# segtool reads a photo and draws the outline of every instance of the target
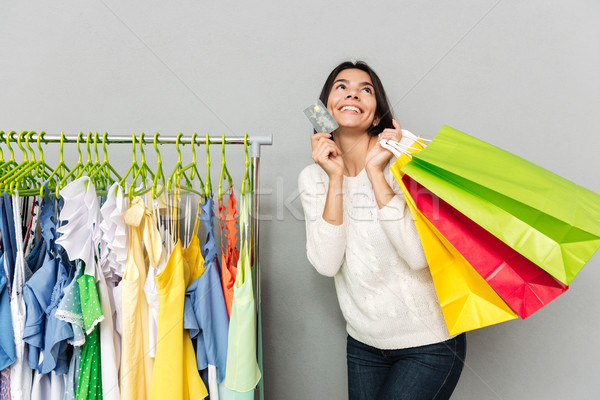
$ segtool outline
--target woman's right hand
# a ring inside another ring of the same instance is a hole
[[[311,136],[311,142],[312,150],[311,157],[317,164],[321,166],[328,175],[330,179],[335,178],[340,178],[343,176],[344,164],[340,150],[333,140],[330,140],[331,134],[325,133],[317,133]]]

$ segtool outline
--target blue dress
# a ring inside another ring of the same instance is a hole
[[[15,344],[14,340],[10,305],[9,286],[10,272],[14,265],[14,261],[16,248],[11,245],[15,236],[14,227],[14,220],[12,225],[8,223],[8,213],[12,217],[12,208],[10,205],[10,199],[8,197],[9,207],[5,209],[6,195],[0,198],[0,227],[4,252],[0,258],[0,370],[3,370],[13,364],[16,360]],[[5,261],[7,266],[8,278],[5,272]]]
[[[209,196],[200,206],[202,211],[201,216],[207,232],[207,239],[202,249],[206,268],[203,274],[187,287],[184,308],[184,328],[189,330],[190,337],[197,340],[196,356],[198,370],[204,370],[209,364],[217,367],[217,382],[221,383],[225,377],[227,355],[229,320],[218,273],[218,264],[217,249],[213,232],[212,219],[214,215],[213,208],[213,199]]]
[[[23,339],[28,347],[28,366],[43,374],[53,371],[58,375],[68,372],[69,360],[68,345],[67,340],[73,337],[73,331],[69,323],[59,319],[55,316],[55,312],[62,297],[65,287],[71,279],[73,268],[69,265],[68,260],[61,247],[55,244],[57,219],[54,212],[55,200],[47,196],[42,203],[40,215],[40,221],[42,236],[30,254],[30,261],[39,260],[43,255],[43,263],[39,267],[33,263],[29,264],[34,273],[24,286],[23,293],[26,309],[25,327],[23,333]]]

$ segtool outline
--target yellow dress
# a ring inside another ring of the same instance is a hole
[[[125,222],[130,226],[129,248],[125,271],[121,285],[122,307],[122,343],[120,379],[121,400],[141,400],[146,399],[149,392],[153,366],[153,361],[149,355],[148,320],[148,307],[143,288],[146,280],[147,270],[142,243],[143,228],[147,221],[148,214],[142,199],[136,196],[132,201],[129,209],[123,213]]]
[[[194,236],[188,248],[184,250],[180,241],[178,240],[163,270],[155,276],[159,298],[158,333],[154,373],[150,394],[150,399],[204,399],[208,394],[207,389],[201,379],[197,367],[195,354],[192,342],[187,331],[183,329],[183,318],[186,287],[203,272],[203,260],[199,246],[197,237]]]

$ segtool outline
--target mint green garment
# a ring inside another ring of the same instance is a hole
[[[89,400],[102,399],[101,353],[100,352],[99,323],[103,318],[96,286],[95,277],[90,275],[84,274],[77,280],[79,285],[81,300],[81,306],[86,334],[86,338],[82,350],[76,394],[76,399]]]
[[[413,155],[412,160],[403,166],[402,171],[444,200],[479,225],[563,283],[568,284],[600,246],[600,196],[524,159],[449,127],[445,125],[429,145],[421,152]]]
[[[246,392],[252,394],[261,377],[257,361],[256,340],[256,313],[250,265],[249,232],[249,221],[251,198],[251,193],[247,193],[242,196],[240,204],[240,246],[241,252],[238,262],[236,280],[234,286],[234,291],[229,329],[226,374],[224,383],[227,388],[238,392]],[[239,396],[227,397],[239,399]]]

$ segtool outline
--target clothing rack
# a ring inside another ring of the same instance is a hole
[[[260,199],[258,195],[259,181],[259,170],[261,150],[261,146],[272,145],[273,135],[263,136],[248,135],[244,136],[203,136],[199,135],[185,136],[181,134],[177,136],[146,135],[142,133],[139,135],[121,136],[93,133],[89,134],[96,138],[96,143],[115,144],[131,144],[135,142],[143,145],[156,143],[161,144],[208,144],[243,145],[248,143],[248,153],[251,159],[249,175],[250,187],[252,198],[250,231],[252,260],[251,264],[254,268],[256,287],[254,292],[257,317],[259,316],[260,301],[261,297],[260,288],[259,253],[259,221]],[[44,132],[40,132],[42,143],[83,143],[89,136],[82,133],[76,136],[62,134],[58,135],[48,135]],[[2,132],[3,137],[0,143],[10,142],[14,143],[23,142],[28,135],[34,142],[35,132],[23,132],[19,134],[13,132]],[[258,386],[260,399],[264,399],[263,377],[262,376]],[[262,329],[258,320],[256,325],[258,330]],[[257,332],[257,339],[261,340],[260,336]],[[257,356],[262,359],[262,353]]]

